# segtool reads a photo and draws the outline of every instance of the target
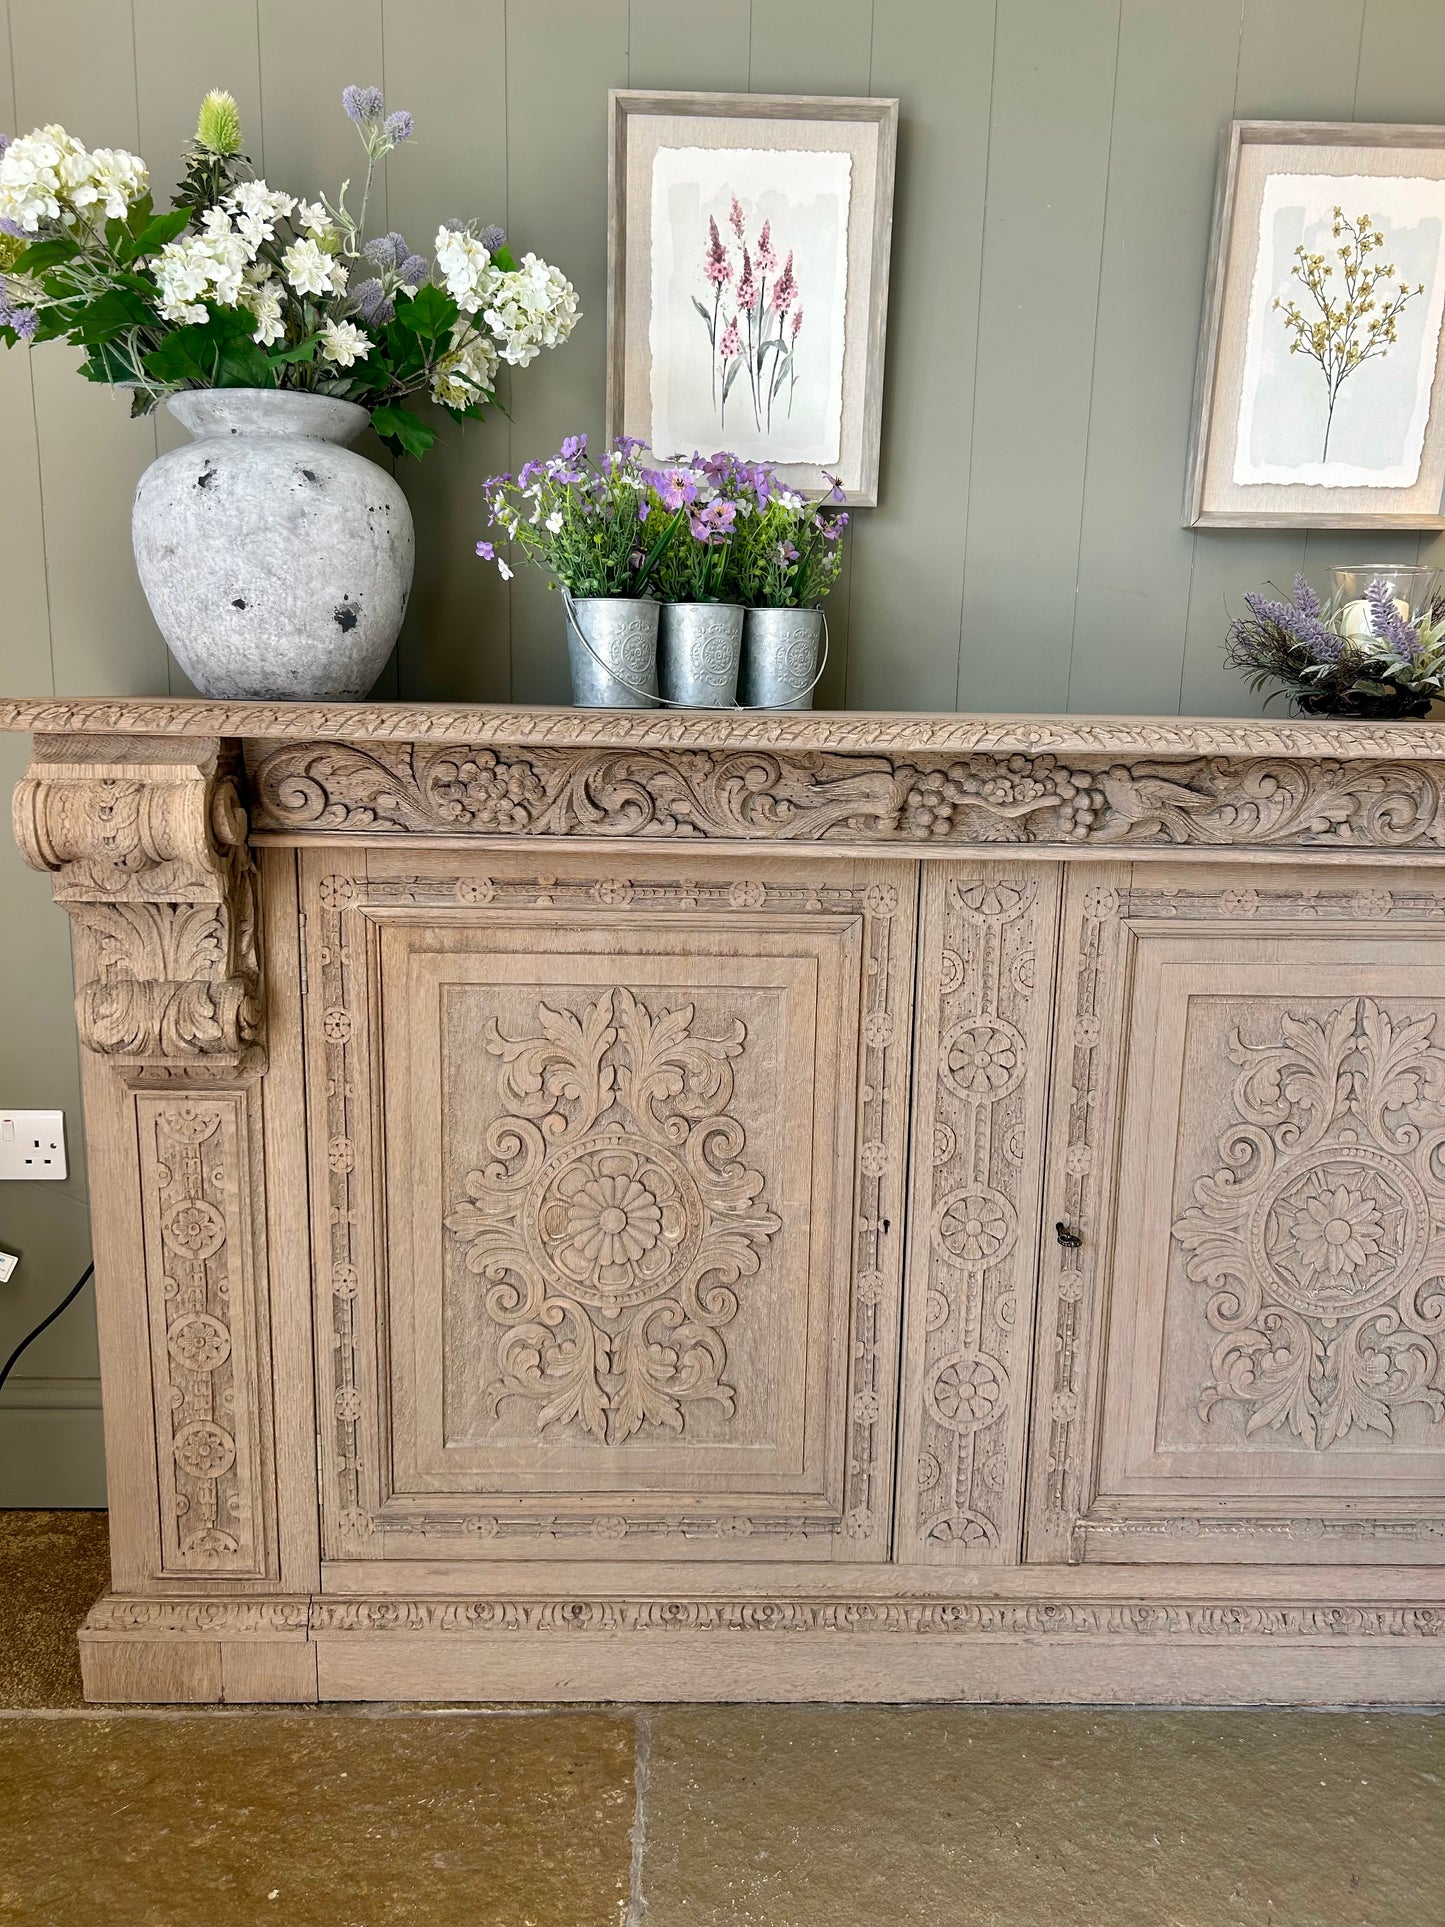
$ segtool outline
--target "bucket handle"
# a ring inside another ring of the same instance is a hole
[[[573,597],[570,590],[563,586],[562,594],[568,622],[573,632],[603,672],[648,706],[690,708],[696,706],[674,701],[663,696],[659,692],[640,689],[597,653],[576,617]],[[826,613],[820,609],[823,632],[823,651],[817,672],[807,688],[798,692],[793,701],[816,690],[827,665],[830,646],[830,635]],[[775,705],[744,705],[734,702],[730,707],[735,710],[757,707],[770,708]]]

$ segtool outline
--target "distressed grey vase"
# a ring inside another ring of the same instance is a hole
[[[205,696],[256,700],[359,699],[371,691],[399,632],[411,585],[414,555],[413,521],[406,498],[390,473],[348,448],[369,423],[367,410],[343,400],[291,391],[220,389],[179,393],[166,404],[194,437],[191,444],[161,456],[139,480],[133,510],[133,546],[142,587],[170,651]]]

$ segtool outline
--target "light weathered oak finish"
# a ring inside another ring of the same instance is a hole
[[[76,926],[114,1544],[114,1585],[81,1634],[88,1692],[99,1701],[423,1696],[1418,1701],[1445,1697],[1445,859],[1445,737],[1437,728],[881,716],[748,716],[121,703],[11,706],[8,721],[39,730],[16,827]]]

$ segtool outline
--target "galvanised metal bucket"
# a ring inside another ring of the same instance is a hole
[[[658,656],[661,693],[666,704],[705,708],[735,707],[745,610],[737,604],[682,602],[662,605]]]
[[[657,651],[659,604],[649,599],[574,598],[564,593],[573,702],[584,707],[650,708],[658,706]]]
[[[791,608],[749,608],[744,625],[740,680],[740,701],[743,706],[795,710],[811,708],[814,691],[826,663],[826,626],[822,610]],[[820,662],[820,639],[824,643]]]

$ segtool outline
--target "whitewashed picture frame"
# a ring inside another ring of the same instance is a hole
[[[1241,121],[1227,129],[1221,158],[1197,374],[1183,520],[1190,527],[1443,528],[1445,516],[1445,126]]]
[[[608,436],[634,435],[659,461],[727,447],[747,460],[769,459],[806,496],[825,495],[835,474],[855,506],[877,503],[898,102],[887,99],[628,91],[610,93]]]

